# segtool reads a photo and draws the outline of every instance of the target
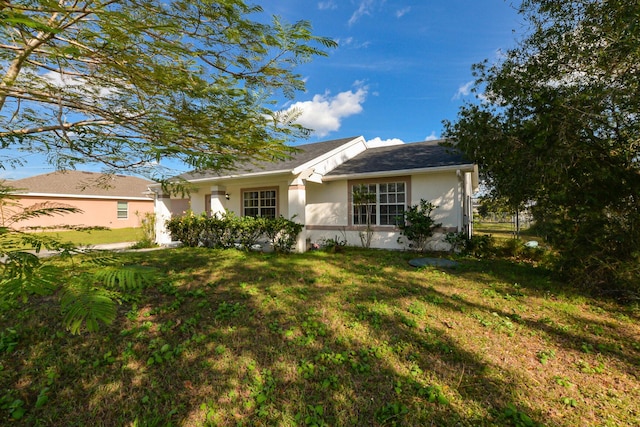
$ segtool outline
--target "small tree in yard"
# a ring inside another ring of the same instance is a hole
[[[0,33],[0,169],[23,166],[23,152],[42,154],[56,169],[71,169],[89,163],[101,164],[106,172],[140,173],[162,181],[173,173],[157,166],[166,160],[180,161],[197,171],[227,169],[242,161],[287,159],[295,150],[285,143],[309,135],[310,131],[294,121],[300,111],[273,111],[281,95],[290,98],[305,88],[303,77],[294,69],[315,57],[328,55],[324,49],[338,47],[333,39],[312,35],[310,22],[302,20],[290,25],[275,16],[270,20],[262,14],[263,9],[240,0],[193,0],[160,2],[120,0],[72,1],[19,0],[2,2]],[[96,329],[98,321],[113,321],[115,310],[113,287],[143,286],[142,268],[104,269],[100,276],[87,277],[87,271],[56,271],[49,282],[74,283],[61,298],[68,328],[77,333],[85,320],[88,329]],[[43,262],[25,252],[1,251],[8,261],[1,263],[0,292],[13,298],[26,286],[42,284],[31,272]],[[20,235],[36,249],[46,245],[32,236]],[[13,237],[16,233],[0,223],[0,238]],[[30,215],[60,213],[54,210],[33,211]]]
[[[370,247],[373,231],[371,224],[372,209],[372,205],[376,200],[376,194],[369,192],[368,185],[361,184],[353,188],[352,199],[353,197],[353,204],[360,218],[364,214],[366,217],[366,225],[364,230],[359,232],[359,236],[363,247],[368,248]]]
[[[433,210],[437,208],[434,204],[423,199],[421,199],[419,204],[408,207],[403,214],[402,220],[398,225],[401,231],[401,235],[398,239],[399,243],[403,241],[410,248],[421,252],[424,251],[427,241],[433,234],[435,229],[441,226],[441,223],[436,223],[431,216]]]

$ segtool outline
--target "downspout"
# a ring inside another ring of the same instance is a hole
[[[464,185],[463,177],[462,173],[460,169],[456,170],[457,183],[455,199],[456,201],[456,210],[457,232],[463,231],[463,208],[464,210],[463,203],[464,205],[463,197],[464,191],[461,191],[461,189]]]

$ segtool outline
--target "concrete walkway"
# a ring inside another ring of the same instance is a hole
[[[121,242],[117,243],[101,244],[77,248],[82,251],[87,250],[101,250],[117,252],[129,252],[127,251],[143,252],[157,250],[166,248],[165,246],[161,246],[149,248],[137,249],[130,249],[136,242]],[[43,258],[57,255],[60,252],[58,251],[41,250],[37,255]],[[31,250],[27,252],[35,252]]]

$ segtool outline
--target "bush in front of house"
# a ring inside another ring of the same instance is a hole
[[[403,214],[398,225],[401,235],[398,239],[399,243],[405,243],[410,249],[421,252],[425,250],[425,247],[430,237],[433,236],[434,230],[441,226],[441,223],[436,223],[434,219],[431,217],[432,213],[437,207],[431,202],[421,199],[419,204],[408,207]]]
[[[248,216],[240,217],[229,211],[222,213],[216,213],[210,216],[205,213],[198,215],[188,212],[184,215],[173,217],[166,222],[166,226],[170,233],[173,240],[182,242],[184,246],[194,247],[201,246],[205,247],[226,249],[234,247],[249,250],[265,238],[272,244],[275,251],[280,252],[290,252],[295,245],[297,237],[302,230],[304,225],[285,218],[281,216],[276,218],[257,218]]]

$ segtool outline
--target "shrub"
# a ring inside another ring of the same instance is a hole
[[[398,226],[401,231],[401,237],[397,240],[400,242],[404,238],[408,247],[418,251],[423,251],[428,240],[432,236],[435,229],[441,226],[441,223],[437,223],[431,217],[432,211],[438,207],[433,204],[421,198],[420,204],[411,206],[403,213],[402,220]]]
[[[281,216],[278,218],[267,220],[265,226],[265,232],[273,246],[276,252],[290,252],[296,244],[297,237],[305,225],[294,222],[295,215],[291,220],[289,220]]]
[[[200,246],[225,249],[239,246],[247,251],[265,237],[270,241],[277,252],[287,252],[291,251],[296,242],[297,237],[305,226],[283,217],[272,218],[239,217],[232,212],[228,211],[221,214],[217,213],[210,216],[203,214],[197,217],[190,212],[183,216],[174,217],[167,221],[166,225],[171,234],[172,239],[181,241],[185,246],[193,247]]]
[[[200,244],[204,221],[207,218],[205,213],[197,217],[192,211],[188,211],[185,215],[177,217],[173,217],[166,222],[166,226],[170,233],[173,240],[181,241],[185,246],[194,247]]]

